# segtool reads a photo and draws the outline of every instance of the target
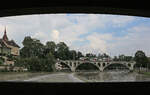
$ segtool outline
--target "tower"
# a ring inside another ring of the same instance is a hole
[[[5,28],[3,38],[4,41],[8,41],[8,38],[6,32],[6,26]]]

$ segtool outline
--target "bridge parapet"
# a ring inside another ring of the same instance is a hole
[[[87,63],[85,62],[89,63],[93,62],[91,63],[98,62],[103,62],[116,63],[135,63],[135,61],[128,61],[130,62],[126,61],[94,61],[82,60],[84,61],[80,60],[57,60],[57,62],[83,62]]]

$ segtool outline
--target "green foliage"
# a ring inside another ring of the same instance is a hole
[[[144,52],[139,50],[139,52],[138,50],[135,54],[134,60],[136,61],[136,66],[139,67],[146,67],[148,65],[149,61],[147,57]]]
[[[69,47],[63,42],[61,42],[57,44],[56,51],[57,49],[56,54],[56,58],[58,58],[62,60],[68,60],[69,58]]]
[[[110,56],[105,53],[101,54],[98,54],[98,58],[102,59],[103,58],[110,58]],[[95,54],[95,56],[96,56],[96,55]]]
[[[20,50],[20,52],[21,57],[25,58],[23,57],[29,57],[27,58],[32,57],[43,57],[44,56],[43,52],[44,50],[44,46],[41,42],[40,44],[40,41],[36,39],[32,39],[31,37],[25,37],[25,38],[22,43],[23,43],[24,47]]]
[[[46,46],[46,50],[47,52],[45,53],[49,53],[50,52],[54,55],[55,54],[56,46],[55,42],[51,41],[49,41],[47,42],[45,48]]]
[[[0,57],[0,65],[2,65],[4,61],[4,58]]]
[[[7,60],[11,61],[15,61],[17,57],[18,56],[14,56],[11,54],[9,55],[7,55],[8,60],[7,58]]]
[[[86,57],[93,58],[91,57],[96,57],[96,55],[91,53],[87,53],[86,56]]]
[[[2,61],[0,59],[0,65],[2,65]]]
[[[122,55],[117,56],[119,57],[115,56],[114,55],[113,61],[133,61],[133,57],[131,56],[126,56],[122,54]]]
[[[120,60],[116,57],[118,56],[114,56],[113,61],[118,61]]]
[[[54,65],[57,58],[63,60],[71,60],[75,59],[76,60],[83,56],[81,52],[77,52],[74,50],[69,50],[69,47],[63,42],[61,42],[57,44],[54,43],[56,42],[50,41],[46,42],[46,45],[44,45],[39,41],[41,40],[34,39],[29,36],[28,36],[24,38],[23,42],[22,42],[24,47],[20,50],[20,57],[16,58],[15,65],[18,66],[25,67],[30,71],[54,71],[55,69]]]
[[[84,57],[84,56],[79,50],[77,53],[77,59],[81,58],[79,57]]]
[[[52,66],[53,68],[52,64],[53,66],[55,62],[55,60],[53,60],[50,58],[45,59],[43,58],[40,59],[35,57],[31,57],[33,58],[23,58],[17,59],[17,61],[15,63],[16,66],[23,67],[27,68],[29,71],[36,71],[36,72],[40,71],[44,71],[48,72],[49,71],[53,71],[53,70]]]

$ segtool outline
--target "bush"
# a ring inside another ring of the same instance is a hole
[[[28,69],[30,71],[35,72],[44,71],[48,72],[53,71],[53,65],[55,61],[53,59],[47,58],[39,58],[34,57],[30,58],[26,58],[22,59],[21,57],[21,59],[17,59],[15,63],[15,66],[24,67]]]

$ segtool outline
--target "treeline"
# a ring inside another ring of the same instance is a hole
[[[116,56],[114,56],[113,61],[134,61],[134,57],[130,56],[127,56],[123,54],[122,55]]]
[[[23,48],[20,49],[20,56],[15,59],[15,66],[19,66],[27,68],[30,71],[55,71],[55,69],[54,65],[57,59],[64,60],[79,60],[80,57],[85,57],[92,58],[96,57],[101,59],[102,58],[112,58],[107,54],[105,53],[96,55],[91,53],[88,53],[84,55],[83,56],[82,52],[74,50],[70,50],[68,46],[63,42],[59,42],[57,45],[54,41],[47,41],[45,45],[40,42],[40,40],[31,38],[32,37],[29,36],[25,37],[22,43],[23,44]],[[135,57],[122,55],[116,56],[111,60],[118,61],[136,61],[137,64],[135,65],[138,67],[148,67],[150,68],[149,62],[149,58],[147,57],[143,51],[137,51],[134,56]],[[89,68],[94,68],[90,66],[89,64]],[[12,59],[12,57],[9,57],[9,59]],[[88,68],[88,66],[85,66],[85,68]],[[83,68],[84,70],[84,65]]]
[[[63,42],[61,42],[57,44],[55,42],[51,41],[46,42],[46,45],[43,44],[39,41],[41,40],[30,38],[32,37],[28,36],[26,37],[25,37],[22,43],[23,44],[23,48],[21,48],[20,52],[20,56],[16,59],[15,64],[17,66],[21,66],[25,67],[30,71],[54,71],[55,69],[54,65],[56,60],[58,59],[63,60],[77,60],[81,57],[83,57],[83,55],[80,51],[70,50],[68,46]]]
[[[128,56],[122,55],[124,54],[117,56],[119,57],[115,56],[114,56],[113,60],[116,61],[135,61],[136,63],[135,67],[141,67],[150,68],[150,58],[147,57],[145,53],[146,52],[141,51],[143,50],[138,50],[132,58],[132,56]]]

